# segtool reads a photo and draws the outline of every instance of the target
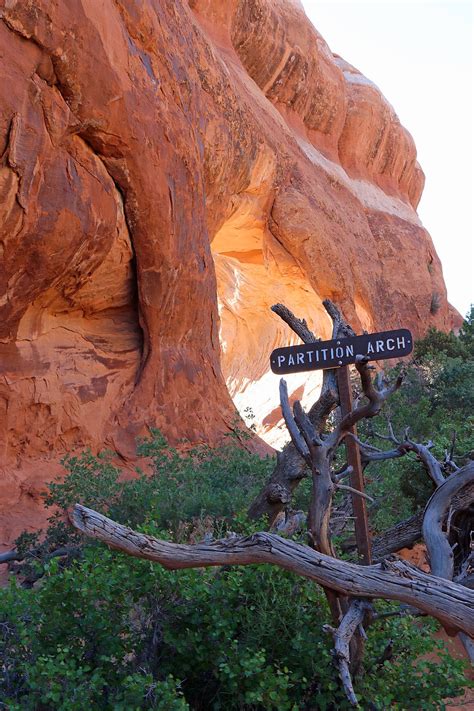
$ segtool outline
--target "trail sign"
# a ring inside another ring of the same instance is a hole
[[[318,341],[313,343],[279,348],[274,350],[271,354],[270,359],[271,370],[277,374],[288,374],[321,369],[338,368],[355,362],[358,355],[367,356],[369,360],[379,360],[396,358],[408,355],[413,349],[413,337],[408,329],[399,329],[391,331],[375,333],[326,341]]]
[[[337,369],[337,377],[342,418],[352,410],[352,398],[348,365],[357,361],[357,356],[365,356],[370,360],[392,359],[408,355],[413,349],[413,339],[409,330],[404,329],[389,331],[299,345],[275,349],[271,354],[270,359],[271,370],[278,375],[333,368]],[[355,519],[355,529],[358,552],[364,564],[370,564],[371,560],[370,534],[365,501],[357,492],[364,493],[364,481],[359,450],[355,440],[347,436],[345,441],[348,464],[352,467],[350,482],[353,489],[352,500]],[[352,426],[351,431],[356,436],[356,427]]]

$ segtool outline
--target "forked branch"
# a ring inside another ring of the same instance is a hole
[[[284,447],[282,452],[278,454],[276,466],[267,484],[252,503],[249,509],[249,517],[257,519],[264,515],[268,516],[271,526],[279,514],[283,511],[290,500],[292,492],[305,475],[306,469],[308,465],[306,459],[302,458],[292,441]],[[310,410],[307,416],[318,432],[323,429],[328,417],[338,404],[338,393],[334,369],[323,370],[323,382],[320,397]],[[320,340],[310,331],[305,320],[297,318],[288,308],[281,304],[275,304],[272,309],[301,339],[305,343],[311,343]],[[344,320],[338,308],[329,300],[325,300],[323,304],[333,323],[332,335],[334,339],[355,335],[352,329]]]
[[[378,388],[375,384],[370,372],[372,367],[368,365],[368,358],[365,356],[357,356],[356,367],[360,377],[363,393],[368,401],[357,406],[343,418],[333,433],[333,437],[337,445],[343,437],[347,435],[354,426],[363,419],[368,419],[377,415],[385,402],[394,392],[399,389],[403,381],[403,374],[399,375],[393,384],[384,387]]]

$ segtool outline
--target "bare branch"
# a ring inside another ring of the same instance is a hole
[[[370,620],[370,625],[380,620],[389,618],[393,617],[420,616],[425,616],[425,613],[421,612],[417,609],[408,605],[401,605],[398,609],[383,613],[376,613],[372,614]]]
[[[301,339],[306,344],[320,341],[321,339],[316,337],[310,330],[305,319],[298,319],[285,305],[278,303],[272,306],[271,305],[271,310],[279,316]]]
[[[399,441],[394,434],[390,423],[390,435],[386,436],[376,433],[373,434],[378,438],[398,444],[395,449],[384,451],[363,442],[355,438],[361,449],[364,462],[369,463],[375,461],[382,461],[401,457],[405,455],[409,452],[415,453],[418,459],[423,465],[430,477],[437,486],[440,486],[445,480],[442,470],[441,465],[430,451],[433,446],[431,440],[425,445],[414,442],[408,436],[408,430],[405,430],[405,440]],[[351,433],[347,433],[351,436],[354,437]]]
[[[280,402],[282,414],[287,428],[293,443],[298,452],[305,460],[310,465],[310,453],[307,445],[301,434],[295,421],[292,415],[288,397],[288,391],[286,381],[282,378],[280,381],[279,392],[280,390]]]
[[[296,401],[293,407],[294,419],[298,427],[308,446],[310,452],[317,446],[322,446],[323,442],[317,433],[315,428],[304,411],[299,401]]]
[[[419,461],[421,461],[430,477],[436,486],[440,486],[444,483],[445,479],[444,475],[442,473],[441,466],[437,459],[431,454],[430,449],[433,445],[430,441],[427,445],[418,444],[411,440],[406,436],[404,444],[408,449],[416,454]]]
[[[359,446],[363,450],[369,452],[380,453],[384,451],[366,442],[362,442],[353,432],[348,432],[346,436],[351,437]]]
[[[329,299],[325,299],[323,302],[323,306],[333,322],[333,338],[355,336],[355,333],[348,323],[345,322],[341,313],[337,306]]]
[[[56,557],[61,557],[78,553],[80,548],[77,546],[64,546],[40,555],[38,551],[34,549],[23,554],[22,554],[15,550],[11,550],[0,554],[0,563],[8,563],[14,561],[22,561],[28,558],[30,559],[35,557],[40,558],[44,561],[50,560]]]
[[[352,437],[359,446],[360,447],[362,460],[364,464],[376,461],[383,461],[403,457],[409,450],[401,443],[396,449],[388,450],[382,450],[367,443],[363,442],[351,432],[347,432],[345,436]]]
[[[240,564],[270,563],[316,581],[319,584],[342,594],[358,597],[394,599],[412,605],[438,619],[446,627],[459,629],[474,637],[474,592],[452,582],[429,575],[405,561],[387,561],[378,565],[361,566],[324,555],[311,548],[273,534],[261,532],[244,538],[238,537],[193,545],[178,544],[161,540],[130,529],[86,507],[76,504],[72,513],[72,523],[80,531],[132,556],[157,562],[169,569],[177,569]]]
[[[335,472],[332,478],[333,478],[334,483],[338,484],[341,480],[348,476],[350,476],[353,472],[353,466],[351,465],[345,465],[345,468],[342,469],[337,472]]]
[[[371,434],[379,439],[392,442],[397,445],[400,445],[400,440],[397,439],[394,432],[392,423],[388,419],[387,426],[389,431],[389,435],[384,435],[378,432],[372,431]]]
[[[352,427],[357,424],[360,420],[373,417],[379,413],[382,406],[388,397],[396,391],[401,385],[404,377],[400,374],[394,384],[386,388],[379,390],[376,389],[370,375],[370,370],[367,357],[363,356],[359,356],[355,366],[358,371],[361,379],[362,388],[368,402],[358,406],[345,416],[333,433],[334,440],[338,443]]]
[[[339,489],[347,491],[359,496],[360,496],[368,500],[373,503],[374,503],[374,499],[370,496],[364,492],[358,490],[350,486],[337,483],[336,482],[336,487]]]
[[[334,639],[334,654],[339,670],[340,677],[347,697],[349,701],[354,707],[358,707],[358,701],[354,691],[350,670],[350,642],[356,631],[363,621],[367,611],[371,609],[371,605],[367,601],[360,599],[352,601],[338,628],[336,629],[328,625],[323,626],[325,630],[331,633]]]
[[[467,485],[474,483],[474,462],[470,462],[458,472],[452,475],[437,488],[427,503],[424,514],[422,528],[423,538],[428,550],[431,569],[434,575],[450,580],[453,578],[454,560],[452,549],[446,534],[443,530],[443,525],[454,496]]]
[[[15,550],[11,550],[0,554],[0,563],[8,563],[14,561],[20,561],[24,559],[24,555]]]

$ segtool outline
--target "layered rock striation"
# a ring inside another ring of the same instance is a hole
[[[448,304],[438,256],[415,211],[424,184],[413,141],[378,88],[342,59],[333,55],[296,0],[103,0],[83,0],[53,4],[44,0],[0,0],[0,38],[2,70],[0,113],[0,239],[2,263],[0,278],[0,512],[3,544],[42,516],[38,499],[45,481],[58,471],[60,455],[77,447],[111,448],[126,461],[133,457],[136,438],[159,426],[172,440],[216,441],[232,428],[237,410],[252,405],[263,433],[271,433],[277,421],[275,378],[268,371],[268,355],[274,347],[295,341],[268,307],[277,300],[285,302],[323,336],[329,336],[329,324],[321,305],[327,296],[337,302],[357,330],[406,326],[420,334],[431,324],[449,330],[455,316]],[[290,387],[305,399],[315,393],[317,376],[295,378]]]

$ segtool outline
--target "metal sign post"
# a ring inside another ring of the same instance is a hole
[[[408,355],[413,349],[413,339],[411,333],[406,328],[327,341],[319,341],[312,343],[275,349],[271,354],[270,359],[271,370],[277,374],[284,374],[332,368],[336,370],[342,418],[352,410],[352,394],[348,364],[357,362],[358,356],[363,356],[370,360],[378,360],[398,358]],[[352,500],[355,522],[355,530],[358,553],[365,564],[371,564],[371,555],[370,536],[365,498],[353,493]],[[364,482],[359,447],[352,437],[345,437],[347,461],[353,470],[350,476],[351,488],[364,493]],[[356,435],[355,425],[351,431]]]

